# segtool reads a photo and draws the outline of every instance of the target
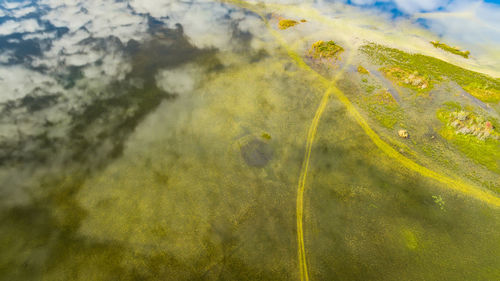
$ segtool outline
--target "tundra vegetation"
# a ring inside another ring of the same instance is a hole
[[[442,195],[433,195],[432,197],[434,201],[439,207],[440,209],[444,211],[445,209],[445,202],[441,196]]]
[[[360,51],[364,53],[376,64],[380,65],[383,71],[391,77],[397,80],[399,84],[406,85],[411,88],[418,88],[420,84],[420,90],[429,90],[436,83],[452,80],[473,96],[484,102],[497,103],[500,99],[500,79],[492,77],[488,75],[469,70],[463,68],[433,57],[420,54],[414,54],[373,43],[360,46]],[[427,87],[423,86],[427,83]]]
[[[429,82],[427,78],[423,76],[419,75],[418,71],[413,71],[411,74],[410,72],[397,67],[390,68],[383,68],[381,69],[387,77],[401,85],[405,85],[418,90],[423,90],[429,88]]]
[[[284,30],[294,26],[300,23],[294,20],[286,19],[281,19],[278,23],[278,25],[279,29]]]
[[[360,64],[357,69],[357,71],[361,74],[369,74],[369,71],[362,66]]]
[[[444,124],[440,132],[441,136],[452,143],[463,153],[469,158],[495,172],[500,172],[499,162],[500,156],[500,134],[497,130],[498,126],[498,121],[493,118],[488,118],[483,114],[466,107],[465,108],[458,104],[449,102],[444,105],[437,113],[437,118]]]
[[[340,54],[344,51],[343,47],[337,44],[333,41],[326,41],[320,40],[314,43],[313,43],[309,53],[313,58],[320,59],[338,59]]]
[[[376,91],[372,86],[367,86],[369,89],[365,88],[366,93],[358,104],[367,111],[370,117],[375,120],[381,125],[386,128],[391,129],[393,128],[395,124],[403,120],[403,112],[399,105],[394,98],[390,92],[386,89],[380,89]]]
[[[499,100],[500,102],[500,91],[497,89],[492,88],[488,86],[485,86],[475,82],[472,82],[472,83],[463,87],[468,93],[482,101],[492,103],[498,103]]]

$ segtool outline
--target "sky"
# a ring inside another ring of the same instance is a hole
[[[440,35],[450,38],[456,42],[466,44],[491,43],[496,44],[500,43],[500,0],[488,0],[486,1],[470,0],[364,0],[347,0],[348,4],[368,9],[378,10],[390,14],[393,18],[402,17],[410,18]]]

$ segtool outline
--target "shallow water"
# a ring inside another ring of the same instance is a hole
[[[38,11],[13,20],[20,22],[35,18],[45,23],[39,30],[2,36],[7,40],[20,37],[20,42],[4,45],[5,50],[19,50],[1,65],[2,86],[8,90],[1,100],[0,154],[0,280],[304,280],[302,260],[296,256],[302,231],[308,280],[494,280],[500,278],[500,213],[497,207],[408,168],[375,144],[343,101],[333,95],[324,100],[329,87],[322,79],[338,79],[337,86],[353,101],[361,95],[357,73],[345,71],[365,62],[357,57],[358,42],[331,30],[329,24],[304,12],[307,21],[290,30],[278,31],[274,14],[286,15],[287,8],[211,2],[178,2],[163,4],[88,1],[59,6],[58,1],[47,1],[42,4],[29,4]],[[360,108],[355,107],[380,137],[412,161],[469,184],[498,179],[498,175],[467,159],[439,138],[432,142],[425,134],[436,132],[435,110],[447,99],[446,90],[439,89],[433,99],[419,100],[403,89],[400,99],[412,136],[408,141],[395,139],[395,130],[382,127]],[[344,44],[346,50],[337,64],[311,60],[306,53],[311,42],[331,38]],[[304,174],[304,163],[309,163],[305,185],[302,230],[297,226],[297,205],[299,177]],[[435,147],[452,164],[445,164],[419,151],[421,143]],[[321,104],[325,104],[315,135],[310,130]],[[467,177],[464,171],[473,171],[478,180]],[[26,44],[40,46],[39,52],[32,51]],[[306,153],[309,141],[313,140],[310,157]],[[444,199],[444,206],[433,197]]]

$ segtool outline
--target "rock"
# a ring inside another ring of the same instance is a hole
[[[403,129],[399,130],[398,133],[399,137],[404,138],[408,138],[409,136],[408,131]]]
[[[461,127],[460,126],[460,121],[456,120],[454,120],[450,125],[455,128]]]

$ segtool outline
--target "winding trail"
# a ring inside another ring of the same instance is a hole
[[[309,281],[308,275],[306,255],[304,242],[303,223],[303,209],[304,193],[312,148],[315,138],[320,119],[325,110],[331,95],[335,90],[335,82],[343,72],[348,63],[346,62],[343,68],[339,71],[337,73],[331,85],[323,95],[314,117],[309,128],[306,143],[306,148],[297,190],[296,209],[297,229],[298,251],[301,281]]]
[[[305,157],[303,161],[297,191],[296,210],[297,230],[298,255],[300,270],[300,280],[305,281],[309,280],[303,228],[304,196],[310,159],[313,145],[320,119],[332,94],[344,105],[349,113],[356,121],[374,144],[386,154],[407,168],[416,172],[423,176],[428,177],[443,183],[446,188],[454,190],[479,200],[493,207],[500,208],[500,198],[488,191],[468,184],[458,179],[454,179],[429,169],[421,165],[402,155],[389,144],[381,139],[379,135],[370,127],[368,123],[347,97],[336,85],[337,80],[343,72],[344,68],[348,65],[348,61],[346,61],[343,68],[337,72],[335,78],[331,81],[327,79],[308,65],[299,54],[292,50],[280,33],[275,29],[271,27],[265,15],[258,9],[263,7],[240,0],[221,0],[224,2],[232,3],[255,13],[261,17],[265,24],[267,29],[285,50],[298,67],[314,75],[327,89],[323,96],[317,109],[314,117],[308,130],[306,145]],[[355,51],[351,51],[348,59],[349,61]]]
[[[301,281],[308,281],[309,279],[307,263],[307,259],[305,247],[303,226],[304,220],[303,216],[304,210],[304,195],[312,149],[321,116],[324,112],[330,98],[331,94],[338,90],[336,87],[336,83],[350,63],[353,52],[349,52],[346,60],[340,70],[337,71],[334,77],[331,81],[325,78],[314,70],[303,60],[301,56],[292,50],[286,43],[278,31],[272,28],[264,17],[262,17],[270,33],[280,42],[281,46],[285,48],[288,54],[296,63],[301,68],[310,71],[321,77],[321,81],[328,87],[322,97],[313,119],[309,127],[306,142],[305,155],[302,164],[298,185],[296,199],[296,214],[297,232],[298,254]]]
[[[309,128],[307,138],[305,156],[302,165],[297,191],[296,208],[297,230],[298,252],[300,271],[300,279],[303,281],[309,281],[308,275],[306,255],[304,242],[303,223],[304,195],[305,187],[309,165],[312,148],[321,116],[325,109],[333,89],[333,87],[327,90],[323,96],[312,122]]]

